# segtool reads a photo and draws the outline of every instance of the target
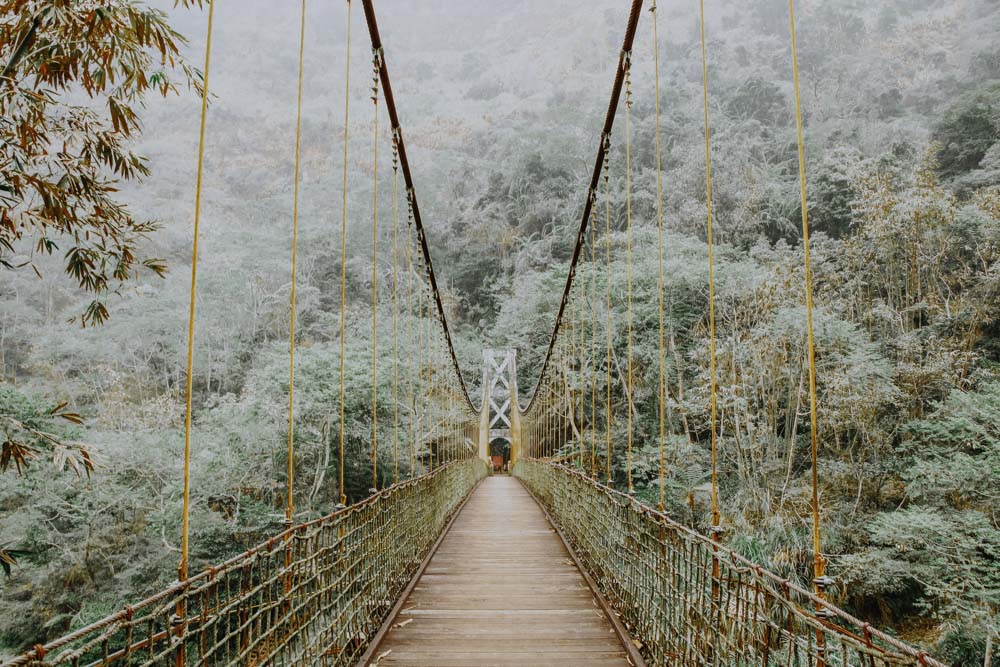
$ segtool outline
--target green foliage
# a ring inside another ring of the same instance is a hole
[[[36,459],[43,451],[52,457],[53,465],[60,471],[69,466],[78,476],[94,471],[94,462],[87,446],[68,440],[66,431],[57,421],[82,424],[80,414],[66,410],[66,403],[47,409],[43,408],[38,400],[21,393],[11,387],[0,385],[0,427],[3,431],[4,439],[0,447],[0,474],[13,467],[19,475],[26,472],[32,460]]]
[[[187,84],[198,85],[198,74],[186,64],[181,52],[184,39],[170,27],[166,14],[137,2],[118,0],[96,7],[83,3],[38,3],[31,0],[13,0],[0,8],[0,60],[6,63],[0,76],[3,82],[0,101],[2,159],[0,173],[0,268],[11,270],[29,265],[41,276],[37,262],[21,255],[64,253],[65,271],[82,289],[96,296],[81,315],[82,324],[102,324],[109,316],[102,296],[120,287],[140,266],[162,275],[167,269],[160,259],[139,257],[140,242],[158,227],[153,223],[136,220],[116,196],[121,182],[140,180],[150,174],[145,159],[131,150],[128,143],[142,132],[138,111],[149,93],[167,94],[177,89],[174,72]],[[74,103],[74,96],[82,92],[91,103]]]
[[[980,664],[995,613],[997,414],[1000,349],[1000,194],[995,187],[1000,158],[993,133],[996,3],[930,0],[878,5],[839,1],[813,4],[800,18],[816,316],[823,537],[841,605],[911,636],[924,631],[955,664]],[[180,267],[163,281],[143,277],[106,304],[111,319],[97,331],[66,326],[69,316],[102,317],[104,299],[48,277],[66,267],[47,243],[66,241],[8,206],[23,251],[44,276],[9,270],[0,286],[0,375],[3,381],[68,400],[87,420],[68,432],[28,390],[3,395],[5,411],[33,428],[91,442],[102,467],[78,481],[39,466],[0,477],[0,547],[18,563],[0,582],[0,650],[15,650],[91,621],[171,580],[177,559],[191,189],[197,105],[185,98],[144,109],[145,137],[126,114],[113,123],[109,100],[140,81],[96,91],[84,115],[62,94],[7,109],[46,120],[49,139],[66,133],[50,122],[81,122],[117,145],[122,164],[75,164],[100,187],[126,187],[102,199],[129,238],[132,269],[118,261],[121,247],[88,230],[87,200],[77,198],[76,219],[46,209],[46,224],[75,223],[86,287],[116,290],[148,254]],[[483,346],[517,347],[522,402],[534,383],[563,288],[617,42],[620,6],[591,21],[557,3],[534,3],[512,49],[509,22],[524,16],[487,0],[469,0],[454,18],[456,32],[475,34],[482,53],[451,60],[439,45],[410,40],[398,84],[427,235],[460,359],[475,398]],[[720,502],[729,544],[761,565],[808,584],[811,560],[809,424],[798,176],[785,7],[725,0],[709,13],[710,98],[713,132]],[[281,30],[290,10],[282,3],[247,0],[246,18],[223,23],[219,49],[218,99],[213,100],[195,350],[192,508],[194,569],[243,550],[280,526],[287,474],[288,227],[294,111],[294,60],[259,55],[294,52],[297,30]],[[345,492],[354,501],[371,487],[371,134],[357,131],[352,98],[346,265],[340,255],[339,161],[337,122],[306,107],[299,252],[294,494],[300,519],[330,511],[339,499],[340,271],[347,273]],[[710,439],[706,219],[699,47],[686,8],[665,8],[661,95],[664,165],[666,384],[665,507],[674,517],[703,530],[709,520]],[[610,170],[611,267],[605,267],[603,186],[570,313],[593,349],[590,363],[571,367],[570,385],[595,391],[598,410],[576,415],[586,444],[612,433],[612,483],[627,487],[624,127],[617,123]],[[655,125],[644,47],[636,50],[632,154],[634,420],[632,481],[638,498],[655,505],[660,495],[659,330]],[[423,471],[432,445],[429,414],[411,409],[408,384],[421,354],[428,366],[417,391],[424,398],[447,376],[435,339],[412,340],[416,305],[401,291],[400,449],[393,449],[392,330],[387,149],[379,180],[378,485],[388,484],[397,457],[401,476]],[[341,62],[342,33],[307,48],[308,100],[340,100],[344,84],[333,67],[314,79],[315,63]],[[197,86],[199,79],[170,47],[175,67],[159,67],[156,47],[123,52],[147,79],[147,103],[166,81]],[[203,17],[177,12],[160,28],[202,36]],[[399,2],[386,21],[421,24],[420,7]],[[167,20],[136,2],[115,0],[113,13]],[[611,362],[605,356],[608,287],[611,292]],[[37,185],[53,196],[62,173],[56,169]],[[165,222],[153,238],[139,221],[150,215]],[[613,419],[609,426],[602,410],[609,372]],[[28,256],[28,236],[37,233],[49,241]],[[505,19],[478,24],[480,13],[503,11]],[[17,66],[25,77],[42,62],[25,59]],[[71,133],[71,155],[80,155],[83,138]],[[60,55],[51,29],[44,54]],[[102,242],[109,262],[88,254]],[[260,47],[234,58],[247,39]],[[115,101],[139,112],[141,99]]]
[[[1000,82],[990,82],[960,96],[943,115],[934,128],[934,137],[941,145],[938,157],[940,164],[940,173],[946,178],[956,178],[980,168],[987,155],[1000,141]]]

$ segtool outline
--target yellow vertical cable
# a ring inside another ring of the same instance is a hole
[[[418,334],[417,357],[417,395],[419,402],[419,407],[417,414],[418,431],[422,433],[426,427],[427,411],[427,403],[423,388],[424,383],[425,361],[424,339],[425,337],[423,280],[422,276],[418,279],[417,290],[418,305],[417,310],[417,330]]]
[[[568,337],[564,347],[565,351],[565,359],[564,363],[566,388],[565,397],[567,405],[566,412],[567,429],[566,434],[566,442],[570,445],[569,458],[571,466],[576,458],[575,448],[572,443],[574,437],[575,415],[574,389],[572,379],[573,358],[577,333],[573,313],[572,292],[571,295],[567,315],[570,319]]]
[[[809,376],[811,457],[812,471],[811,479],[812,497],[814,563],[814,583],[817,593],[821,598],[825,595],[823,583],[825,575],[826,562],[821,552],[821,537],[818,465],[818,445],[817,400],[812,278],[807,193],[806,168],[803,122],[801,102],[794,7],[794,0],[789,0],[789,11],[797,135],[802,219],[807,321],[807,336]]]
[[[447,449],[445,436],[446,432],[446,388],[442,386],[443,382],[442,374],[443,368],[443,352],[441,339],[439,331],[435,366],[436,370],[435,386],[437,399],[437,418],[435,422],[437,434],[436,438],[438,442],[438,466],[442,465],[446,462]]]
[[[631,53],[625,55],[625,122],[626,144],[626,225],[627,305],[627,398],[626,402],[627,422],[627,471],[628,493],[634,493],[632,474],[633,464],[633,424],[632,403],[633,381],[633,324],[632,301],[632,219],[631,184],[631,109],[632,105],[630,71],[631,73]]]
[[[188,576],[190,488],[191,437],[192,423],[193,369],[196,298],[200,219],[209,89],[209,80],[215,1],[209,4],[205,53],[204,76],[201,106],[193,230],[188,332],[186,367],[185,418],[183,466],[182,518],[181,553],[178,568],[178,581],[185,581]],[[178,617],[183,618],[183,607],[179,607]]]
[[[301,15],[298,80],[293,201],[291,272],[289,330],[289,367],[287,477],[286,524],[291,525],[294,512],[293,483],[294,479],[294,384],[296,304],[297,243],[299,208],[302,101],[306,15],[306,0],[301,1]]]
[[[399,442],[398,385],[398,359],[399,355],[398,338],[398,278],[397,274],[398,264],[398,146],[397,135],[394,130],[392,142],[393,148],[392,162],[393,170],[393,238],[392,283],[393,307],[393,442],[394,484],[399,482],[399,465],[398,446]]]
[[[460,416],[456,410],[456,391],[453,384],[449,392],[449,408],[450,420],[452,461],[459,460],[461,452],[460,446],[461,444],[461,430],[462,426]]]
[[[438,397],[439,391],[437,373],[438,361],[437,357],[438,353],[437,346],[433,344],[436,336],[435,326],[438,322],[435,316],[429,324],[429,334],[430,341],[428,377],[429,383],[429,401],[430,419],[428,424],[430,436],[429,438],[431,451],[432,469],[440,465],[440,449],[437,440]],[[427,306],[429,314],[433,305],[431,304],[432,294],[428,284]]]
[[[553,390],[551,382],[548,382],[546,388],[545,404],[546,406],[546,427],[545,450],[545,457],[549,457],[554,449],[553,444],[554,429],[553,422],[554,418],[553,407],[553,398],[551,393]],[[553,357],[552,362],[555,363],[555,357],[553,352]]]
[[[717,376],[716,363],[714,265],[713,246],[712,179],[708,93],[707,52],[706,46],[704,0],[700,0],[700,21],[703,87],[703,98],[705,138],[706,186],[709,298],[710,360],[711,425],[711,489],[712,523],[713,528],[718,528],[720,521],[718,498],[717,469]]]
[[[662,512],[665,507],[665,440],[666,436],[665,421],[666,390],[665,369],[664,295],[664,228],[662,198],[662,153],[659,78],[659,54],[657,0],[652,0],[653,28],[655,119],[657,170],[656,178],[657,186],[658,267],[659,321],[659,457],[660,461],[659,508]]]
[[[433,328],[435,320],[428,324],[428,344],[430,348],[428,352],[427,364],[428,386],[428,400],[427,404],[428,416],[428,439],[431,470],[435,470],[435,461],[439,461],[435,454],[436,407],[435,403],[436,397],[436,380],[435,376],[436,350],[432,343],[434,333]],[[427,297],[428,303],[427,308],[429,313],[431,308],[430,301],[430,293]]]
[[[410,480],[413,476],[415,465],[416,424],[414,419],[416,408],[416,399],[415,388],[416,382],[414,370],[417,357],[417,343],[415,327],[413,321],[413,273],[412,250],[412,212],[408,218],[406,243],[407,247],[407,311],[410,315],[411,323],[409,334],[411,353],[409,361],[410,372],[409,377],[409,423],[410,431],[409,456]]]
[[[373,138],[373,176],[372,239],[372,397],[372,488],[374,492],[378,490],[377,470],[378,422],[378,402],[377,397],[378,389],[377,358],[377,245],[378,222],[377,209],[378,179],[378,152],[379,138],[378,105],[379,73],[381,66],[380,52],[376,51],[373,56],[373,94],[372,98],[374,107]]]
[[[589,310],[591,315],[591,327],[592,349],[590,368],[591,384],[591,449],[590,474],[592,478],[596,478],[596,468],[597,408],[596,404],[597,384],[597,366],[596,362],[598,341],[597,332],[596,312],[594,305],[596,298],[596,241],[592,213],[590,229],[590,251],[591,265]],[[596,192],[591,192],[592,200],[596,200]]]
[[[611,354],[612,350],[611,285],[612,275],[611,271],[610,182],[609,170],[610,154],[610,136],[606,136],[604,142],[604,158],[605,206],[606,271],[607,287],[607,316],[606,327],[607,335],[606,358],[606,462],[607,485],[611,485],[612,481],[611,406]]]
[[[443,414],[445,405],[441,375],[441,371],[443,364],[442,360],[443,352],[440,332],[436,332],[438,340],[435,346],[434,365],[434,380],[433,384],[435,395],[435,417],[434,421],[435,435],[435,440],[437,443],[437,464],[440,468],[444,461],[443,457],[444,452],[444,418]],[[440,320],[438,324],[440,327]]]
[[[451,385],[446,381],[442,390],[441,403],[441,407],[444,411],[444,418],[441,419],[441,441],[444,452],[442,459],[443,463],[448,463],[451,459],[452,452],[451,449],[452,444],[451,431]],[[442,358],[445,353],[442,352]]]
[[[541,454],[542,458],[546,458],[548,456],[548,452],[550,436],[550,424],[549,401],[548,390],[550,389],[546,383],[545,389],[545,393],[541,407],[543,411],[542,413],[543,425],[543,432]]]
[[[580,470],[587,471],[586,454],[586,440],[583,434],[583,424],[587,394],[583,376],[583,368],[586,340],[586,335],[583,324],[583,303],[578,293],[576,301],[576,314],[578,323],[576,344],[577,360],[577,371],[576,375],[578,387],[577,392],[580,402],[579,422],[580,426],[579,434],[580,438]]]
[[[427,322],[427,328],[425,341],[429,349],[426,357],[427,393],[427,401],[425,409],[427,414],[428,447],[431,465],[433,471],[435,464],[434,437],[436,411],[434,401],[436,395],[435,374],[435,349],[433,345],[433,329],[435,321]],[[426,315],[431,317],[431,295],[428,287],[428,291],[425,295]]]
[[[439,339],[439,375],[441,376],[438,381],[439,401],[439,409],[442,414],[438,421],[439,429],[439,438],[442,455],[440,459],[441,464],[448,462],[449,450],[448,427],[448,390],[447,381],[444,376],[446,375],[446,364],[443,337],[443,326],[441,336]]]
[[[569,333],[569,339],[564,345],[563,350],[563,370],[564,388],[563,401],[565,405],[564,410],[563,444],[565,446],[570,443],[573,428],[572,413],[573,406],[572,391],[569,376],[570,365],[572,354],[572,347],[574,335],[574,330],[572,318],[572,314],[570,312]],[[573,453],[571,444],[569,454],[571,464],[573,460]]]
[[[559,353],[559,363],[556,368],[556,375],[553,382],[553,412],[554,416],[553,425],[553,457],[556,457],[562,446],[561,442],[564,431],[564,416],[562,408],[563,389],[562,386],[562,351],[560,348]]]
[[[539,407],[539,458],[545,458],[548,440],[548,418],[547,409],[548,397],[544,392],[547,392],[547,385],[542,384],[538,389],[543,392]]]
[[[541,411],[542,427],[541,450],[541,458],[545,458],[547,454],[549,438],[549,430],[550,424],[548,408],[549,401],[548,392],[549,390],[546,377],[546,383],[543,388],[544,392],[540,406]]]
[[[347,0],[347,26],[345,80],[345,101],[343,143],[343,171],[341,247],[340,352],[339,397],[340,401],[339,444],[339,474],[340,504],[346,504],[347,500],[344,483],[345,434],[344,422],[345,418],[345,387],[346,329],[346,268],[347,258],[346,245],[347,223],[347,191],[349,120],[350,80],[350,44],[351,22],[351,0]]]
[[[564,342],[562,355],[563,394],[562,401],[564,403],[563,436],[563,443],[565,444],[572,434],[572,392],[569,380],[569,366],[574,335],[574,325],[572,315],[572,305],[570,304],[568,316],[569,316],[568,329],[568,341]],[[573,459],[571,450],[569,454],[571,464]]]
[[[580,385],[576,391],[580,402],[579,419],[580,427],[579,431],[580,443],[580,469],[586,471],[585,447],[586,443],[583,434],[584,405],[586,396],[586,392],[583,383],[583,365],[584,343],[586,336],[583,329],[583,305],[578,294],[576,300],[577,333],[576,346],[577,365],[576,384]]]
[[[585,358],[586,350],[586,333],[584,319],[584,308],[583,295],[577,294],[577,312],[579,324],[578,331],[578,370],[577,377],[578,381],[579,413],[580,463],[580,467],[583,472],[587,471],[586,460],[586,440],[584,435],[586,402]],[[585,251],[585,247],[580,249],[582,255]]]
[[[549,388],[551,394],[549,397],[550,410],[549,410],[552,433],[549,455],[554,457],[559,448],[559,397],[558,395],[559,389],[558,385],[559,381],[559,368],[557,365],[556,370],[557,375],[553,378]]]

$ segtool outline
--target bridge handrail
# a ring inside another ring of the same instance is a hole
[[[85,663],[105,665],[140,651],[149,652],[159,651],[157,658],[177,652],[182,641],[173,636],[180,634],[185,645],[196,639],[202,639],[201,651],[205,651],[204,627],[191,630],[199,621],[217,623],[223,614],[234,615],[233,609],[222,611],[226,606],[238,605],[240,614],[264,606],[259,597],[266,585],[280,579],[281,584],[298,586],[304,570],[309,577],[317,578],[320,567],[314,562],[320,552],[306,548],[304,566],[293,558],[303,553],[297,544],[336,526],[340,533],[322,548],[330,555],[331,544],[352,540],[356,529],[347,532],[344,527],[354,515],[373,514],[396,505],[395,497],[418,498],[417,502],[398,509],[390,518],[414,521],[412,540],[407,545],[407,567],[391,574],[391,581],[367,582],[368,587],[385,586],[378,599],[391,602],[366,605],[386,613],[451,515],[471,490],[487,473],[485,462],[474,460],[448,463],[429,473],[394,484],[353,505],[338,509],[322,517],[296,525],[217,565],[209,567],[183,581],[177,582],[135,604],[127,605],[117,612],[43,645],[37,645],[9,662],[3,663],[3,667],[65,664],[92,650],[100,651],[104,657]],[[241,589],[234,599],[219,603],[218,582],[238,570],[252,569],[269,558],[276,565],[271,582],[256,583],[248,590]],[[195,611],[187,619],[158,623],[155,618],[173,612],[176,596],[209,597],[213,585],[216,589],[216,607],[210,620],[204,604],[201,619]],[[360,630],[370,638],[383,619],[376,614],[360,623]],[[365,526],[373,533],[369,539],[362,535],[357,539],[383,540],[377,533],[389,524],[386,520],[375,526]],[[300,611],[291,600],[268,601],[271,610],[280,605],[292,611]],[[86,639],[83,645],[64,652],[47,662],[46,656]],[[270,629],[276,631],[296,615],[287,615],[271,624]],[[134,640],[132,629],[143,623],[149,624],[148,631]],[[358,563],[338,560],[342,568],[357,569]],[[364,554],[372,554],[370,546],[349,545]],[[312,620],[299,613],[296,623],[302,625]],[[406,538],[405,527],[394,532],[396,538]],[[443,490],[435,495],[435,483],[442,479]],[[226,641],[230,640],[231,619],[227,619]],[[287,628],[292,636],[300,632],[297,628]],[[126,636],[114,640],[117,633],[124,631]],[[357,645],[349,652],[361,654]],[[331,664],[350,664],[337,659]],[[291,599],[299,591],[292,587]],[[187,664],[203,664],[196,659]],[[418,521],[422,517],[433,525]],[[245,658],[243,649],[235,651]],[[223,660],[211,664],[230,664]],[[250,648],[261,643],[258,638]],[[211,650],[220,650],[217,643]],[[399,551],[401,545],[391,545]]]
[[[611,488],[576,470],[556,462],[523,458],[515,465],[514,474],[523,480],[579,550],[581,558],[590,568],[598,558],[607,558],[607,543],[598,548],[601,557],[595,557],[595,548],[568,520],[567,509],[578,511],[584,504],[584,495],[602,494],[618,507],[626,509],[629,519],[647,520],[658,528],[657,536],[648,541],[666,551],[665,538],[660,530],[670,532],[702,547],[705,554],[713,554],[721,561],[727,561],[740,570],[753,573],[767,590],[753,589],[754,600],[765,593],[774,602],[780,602],[807,630],[813,640],[817,632],[826,636],[829,655],[833,638],[841,645],[862,652],[876,664],[891,665],[919,665],[927,667],[947,667],[926,653],[870,625],[792,581],[776,574],[720,543],[678,522],[667,515],[629,495]],[[608,582],[607,568],[601,568],[604,576],[597,572],[591,572],[611,602],[622,614],[622,618],[645,644],[644,651],[654,653],[654,659],[670,653],[661,645],[665,637],[642,618],[644,611],[624,601],[619,594],[627,582]],[[554,496],[558,491],[552,488],[560,479],[545,472],[556,473],[573,486],[572,493],[565,489],[566,501],[561,507]],[[629,540],[635,544],[653,533],[637,531],[621,540],[625,549]],[[800,640],[803,633],[779,628],[778,634]],[[653,588],[649,595],[661,594],[670,585],[661,580],[661,588]],[[771,627],[767,621],[757,617],[749,622]],[[814,613],[806,607],[810,604],[823,610],[822,614]],[[605,530],[604,540],[614,540],[621,536],[609,535]],[[858,635],[842,625],[852,626],[863,634]],[[717,599],[715,613],[719,613],[723,604]],[[636,549],[626,556],[635,556]],[[879,647],[874,639],[887,648]],[[791,598],[801,598],[801,603]]]

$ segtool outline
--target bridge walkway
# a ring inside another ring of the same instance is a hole
[[[516,478],[495,475],[483,481],[460,512],[378,646],[373,650],[370,665],[385,667],[394,665],[447,667],[461,665],[572,665],[581,667],[630,664],[618,634],[545,514]]]

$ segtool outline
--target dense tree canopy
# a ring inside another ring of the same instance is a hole
[[[1000,6],[990,0],[837,1],[803,3],[799,23],[813,243],[824,541],[838,603],[961,666],[982,666],[990,637],[997,662],[1000,450],[1000,121]],[[50,100],[29,105],[16,94],[42,63],[69,57],[50,46],[44,59],[24,60],[3,94],[4,118],[42,118],[47,137],[72,137],[64,156],[36,144],[33,160],[4,162],[23,192],[5,217],[6,262],[33,262],[41,273],[5,270],[0,285],[0,413],[68,442],[85,441],[97,465],[89,478],[32,467],[19,477],[14,459],[0,478],[0,562],[12,571],[0,584],[0,655],[72,629],[161,586],[173,575],[179,508],[187,280],[197,93],[142,108],[142,93],[197,80],[179,32],[201,40],[204,15],[194,11],[169,13],[122,0],[108,5],[117,18],[139,11],[168,41],[164,51],[144,32],[130,62],[83,94],[85,51],[69,73],[49,73]],[[620,42],[621,6],[596,0],[514,4],[468,0],[443,19],[419,3],[385,3],[383,33],[431,249],[464,372],[476,396],[483,347],[517,347],[522,399],[534,384],[562,289]],[[720,493],[728,543],[764,566],[807,583],[810,576],[809,429],[798,174],[785,1],[720,0],[709,4],[709,70],[715,180]],[[192,562],[194,568],[244,549],[279,528],[285,479],[289,261],[297,19],[283,2],[220,3],[204,201],[204,245],[196,336]],[[710,424],[701,63],[694,9],[682,3],[661,3],[664,206],[666,226],[667,510],[696,529],[707,527]],[[299,258],[295,497],[304,518],[329,511],[340,496],[331,450],[339,424],[341,120],[344,7],[316,5],[308,33]],[[659,486],[656,153],[649,22],[641,22],[635,54],[632,159],[635,486],[641,499],[657,502]],[[358,500],[370,486],[372,144],[367,61],[355,58],[352,72],[347,243],[347,496]],[[610,271],[601,252],[587,255],[579,273],[585,334],[605,344],[606,292],[611,288],[611,393],[615,414],[624,414],[626,212],[623,123],[612,136]],[[392,262],[387,135],[380,155],[378,285],[379,430],[392,433]],[[63,260],[26,247],[36,237],[97,253],[79,287],[57,275]],[[77,116],[121,154],[123,163],[79,160],[88,144],[68,122]],[[178,268],[163,280],[141,277],[114,299],[99,298],[153,254]],[[109,200],[122,242],[86,232],[98,203]],[[111,318],[83,332],[65,322],[98,299]],[[403,290],[399,330],[414,331],[422,312]],[[96,184],[90,200],[57,185],[64,172]],[[420,352],[404,333],[399,373],[410,378]],[[21,426],[7,426],[7,438],[57,456]],[[37,7],[61,3],[16,2],[16,15],[21,36]],[[608,425],[586,412],[577,427],[586,442]],[[624,452],[625,418],[610,424],[615,451]],[[380,438],[380,470],[391,470],[392,439]],[[604,355],[596,355],[598,397],[607,390]],[[627,485],[625,456],[614,460],[614,484]],[[116,127],[110,108],[124,104],[142,117],[121,116]],[[37,192],[50,192],[70,213],[48,208]],[[212,497],[235,498],[236,511],[220,512]],[[104,21],[74,8],[75,21]],[[426,459],[426,438],[418,432],[418,456]],[[142,187],[127,181],[153,170]],[[164,221],[152,235],[143,219]]]

